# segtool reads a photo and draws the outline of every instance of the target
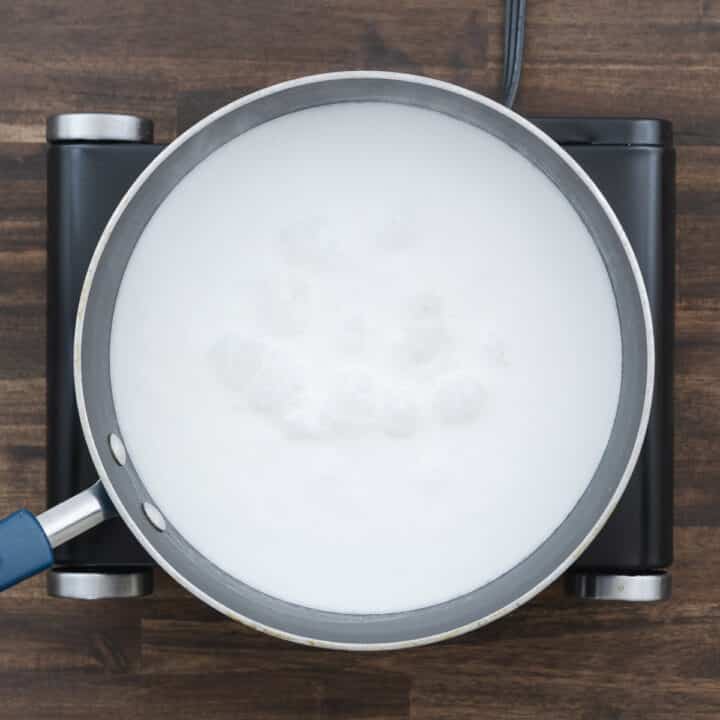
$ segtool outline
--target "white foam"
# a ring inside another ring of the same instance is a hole
[[[480,417],[484,406],[486,390],[481,378],[470,374],[455,374],[441,379],[434,394],[433,401],[433,411],[436,418],[446,423],[455,424],[471,423]]]
[[[130,455],[161,512],[199,551],[224,570],[263,591],[292,602],[334,611],[385,612],[422,607],[461,595],[497,577],[525,558],[559,525],[585,489],[605,447],[617,405],[620,375],[619,325],[608,277],[590,236],[564,197],[526,160],[486,133],[434,112],[382,103],[345,104],[294,113],[256,128],[221,148],[182,180],[152,217],[129,263],[117,301],[111,343],[111,377],[121,432]]]

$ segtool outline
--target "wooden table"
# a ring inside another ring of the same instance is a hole
[[[676,398],[676,556],[673,601],[659,605],[577,604],[555,586],[518,612],[488,628],[445,644],[399,653],[353,654],[312,650],[277,641],[225,620],[161,576],[154,596],[136,601],[80,602],[47,598],[40,577],[0,596],[0,718],[213,718],[574,718],[715,718],[720,716],[720,233],[720,6],[719,0],[593,0],[530,0],[526,62],[517,108],[526,113],[662,116],[674,121],[678,148],[678,194]],[[37,512],[44,508],[45,416],[45,232],[44,125],[46,114],[65,111],[127,111],[153,117],[158,141],[165,141],[211,110],[251,89],[296,76],[335,69],[376,68],[415,72],[450,80],[491,95],[498,91],[502,56],[502,3],[498,0],[359,0],[352,2],[237,0],[222,2],[0,1],[0,513],[24,505]]]

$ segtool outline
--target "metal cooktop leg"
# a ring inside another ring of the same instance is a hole
[[[101,229],[127,187],[160,150],[153,146],[153,124],[151,120],[133,115],[108,113],[65,113],[47,118],[47,131],[49,163],[48,184],[50,231],[48,242],[50,250],[48,271],[55,278],[62,273],[62,282],[54,282],[49,297],[48,349],[49,355],[48,393],[56,411],[49,413],[48,497],[54,505],[83,490],[96,480],[94,467],[86,452],[80,452],[82,434],[76,412],[71,416],[74,401],[71,357],[74,323],[70,324],[65,319],[74,316],[77,305],[76,287],[81,283]],[[118,520],[115,525],[105,529],[101,539],[81,538],[59,548],[55,555],[57,564],[47,573],[47,591],[50,596],[90,600],[108,598],[132,598],[150,594],[153,589],[153,572],[150,560],[135,543],[129,532]],[[50,511],[43,513],[45,527],[55,547],[69,538],[67,530],[76,535],[67,512]],[[93,511],[92,497],[84,496],[83,504],[73,508],[77,517],[76,529],[82,529],[86,514]]]
[[[582,600],[608,600],[632,602],[655,602],[669,599],[671,595],[671,576],[669,572],[660,571],[655,573],[626,575],[586,572],[572,573],[567,576],[567,589],[569,593]]]
[[[91,600],[100,599],[141,597],[153,593],[153,568],[141,568],[132,571],[126,570],[115,572],[111,570],[98,568],[97,571],[78,569],[54,568],[47,573],[47,591],[49,595],[56,597]]]

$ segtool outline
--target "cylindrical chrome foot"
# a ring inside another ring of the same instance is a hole
[[[152,143],[154,129],[153,122],[146,118],[130,115],[111,113],[64,113],[48,117],[46,125],[46,137],[49,142],[117,142]]]
[[[152,568],[142,568],[130,571],[108,571],[96,572],[73,569],[56,568],[49,571],[47,575],[47,591],[49,595],[56,597],[91,600],[100,599],[141,597],[150,594],[153,589],[153,573]]]
[[[655,602],[669,599],[671,594],[671,575],[666,572],[660,572],[640,575],[607,574],[587,573],[572,573],[567,576],[567,589],[569,593],[581,599],[590,600],[610,600],[632,602]]]

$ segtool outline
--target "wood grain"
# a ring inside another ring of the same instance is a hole
[[[517,109],[530,114],[658,115],[674,121],[678,144],[677,339],[676,352],[676,554],[674,599],[656,606],[580,605],[555,586],[502,622],[446,644],[401,653],[353,654],[305,649],[266,637],[225,620],[161,575],[155,595],[144,600],[84,603],[46,598],[41,577],[0,595],[0,718],[210,718],[410,718],[417,720],[488,718],[720,718],[720,174],[720,1],[529,0],[527,58]],[[0,0],[0,514],[24,505],[38,512],[44,505],[45,188],[43,135],[46,114],[64,111],[103,110],[136,112],[154,118],[158,141],[166,141],[211,110],[252,89],[295,76],[334,69],[373,68],[418,72],[457,82],[493,96],[500,84],[503,4],[498,0],[346,0],[319,2],[292,0],[78,2]]]

